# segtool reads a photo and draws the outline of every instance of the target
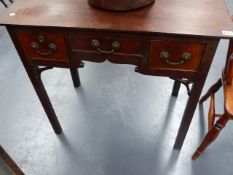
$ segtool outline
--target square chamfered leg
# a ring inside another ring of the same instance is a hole
[[[172,96],[177,97],[178,95],[181,84],[182,83],[176,80],[174,80],[174,82],[172,92]]]
[[[41,72],[48,69],[49,68],[40,68],[37,66],[29,66],[31,65],[26,63],[28,62],[24,62],[24,65],[30,79],[36,92],[39,99],[44,109],[51,124],[56,134],[61,134],[62,130],[62,129],[59,122],[54,110],[47,93],[45,88],[41,79]]]
[[[79,87],[81,84],[79,75],[78,68],[70,68],[70,71],[73,82],[74,87]]]
[[[193,117],[194,113],[200,97],[206,78],[211,64],[218,44],[218,42],[214,42],[206,45],[206,47],[202,62],[197,71],[189,97],[184,111],[180,126],[178,132],[175,142],[174,147],[174,149],[180,150],[182,147],[184,140],[186,136]]]

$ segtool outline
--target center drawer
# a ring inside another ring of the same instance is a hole
[[[79,35],[70,35],[69,38],[71,44],[71,48],[74,55],[75,56],[79,58],[77,59],[99,62],[106,60],[117,63],[130,64],[139,64],[143,57],[143,42],[141,39],[137,38],[129,37],[121,38],[123,37],[100,37],[96,35],[87,36]]]

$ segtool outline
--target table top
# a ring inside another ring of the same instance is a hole
[[[155,3],[145,8],[129,12],[114,12],[99,10],[88,5],[87,0],[41,0],[37,1],[33,0],[18,0],[0,14],[0,24],[5,25],[41,26],[44,27],[59,27],[85,29],[107,30],[122,31],[156,33],[195,36],[199,36],[221,38],[233,38],[233,25],[224,0],[155,0]]]

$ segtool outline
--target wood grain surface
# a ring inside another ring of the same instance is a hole
[[[233,31],[233,24],[228,13],[225,2],[224,0],[197,0],[193,1],[181,0],[156,0],[154,4],[145,8],[129,12],[110,12],[97,9],[90,6],[87,1],[81,0],[56,0],[56,2],[52,1],[44,0],[37,1],[33,0],[18,0],[11,6],[0,14],[0,24],[5,25],[25,25],[51,27],[55,26],[58,27],[64,27],[84,29],[113,30],[118,31],[146,32],[170,34],[190,35],[223,38],[232,38],[232,35],[224,35],[222,31]]]

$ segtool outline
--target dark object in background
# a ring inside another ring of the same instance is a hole
[[[0,0],[5,7],[7,8],[8,7],[4,0]],[[12,3],[13,3],[13,0],[8,0]]]
[[[154,0],[88,0],[89,4],[98,8],[109,10],[118,11],[125,11],[132,10],[146,6],[154,2]]]

